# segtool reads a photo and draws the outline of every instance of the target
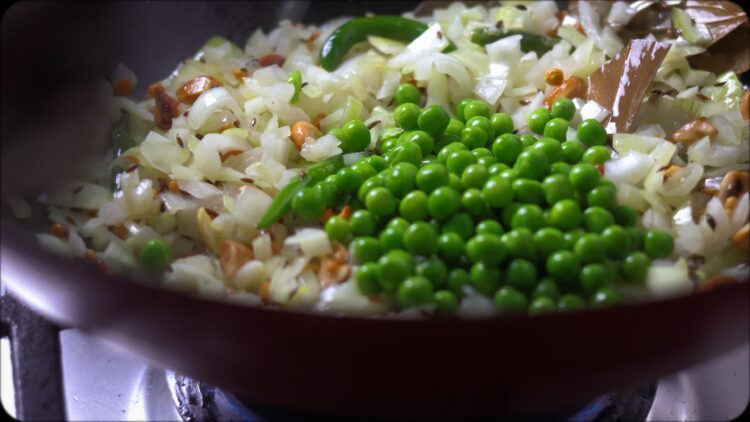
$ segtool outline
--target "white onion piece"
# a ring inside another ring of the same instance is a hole
[[[690,163],[685,167],[678,170],[663,183],[663,188],[660,193],[665,196],[679,196],[689,194],[701,179],[703,175],[703,168],[701,165],[694,163]]]
[[[328,313],[364,316],[376,314],[381,314],[387,311],[386,306],[382,303],[372,301],[366,296],[361,293],[356,285],[351,280],[344,283],[331,286],[323,290],[319,301],[315,308],[316,310]]]
[[[245,190],[238,196],[232,215],[233,215],[237,224],[251,228],[255,227],[267,210],[271,203],[271,197],[261,190],[251,186],[247,186]]]
[[[186,149],[182,148],[178,145],[170,142],[159,142],[149,141],[148,138],[140,145],[140,152],[150,166],[164,173],[169,173],[173,165],[178,165],[182,164],[189,158],[190,154]]]
[[[312,162],[318,162],[337,155],[341,154],[340,141],[333,135],[329,133],[316,140],[312,138],[307,138],[304,143],[300,152],[300,155],[306,160]]]
[[[688,276],[688,267],[685,259],[680,259],[676,263],[668,262],[654,262],[648,269],[646,284],[650,292],[655,296],[661,298],[676,296],[688,293],[692,291],[694,287]]]
[[[228,110],[232,112],[236,117],[242,115],[240,107],[225,87],[218,87],[206,91],[198,97],[189,110],[188,119],[188,123],[193,130],[199,130],[207,123],[210,117],[217,113]]]
[[[646,154],[634,150],[623,155],[616,159],[608,161],[604,164],[605,168],[604,175],[617,185],[624,183],[635,185],[645,178],[653,166],[654,160]]]
[[[177,182],[180,190],[184,191],[196,198],[201,199],[208,199],[223,195],[223,191],[212,184],[200,181],[178,180]]]
[[[284,243],[285,249],[288,245],[293,247],[298,246],[305,257],[313,257],[328,254],[332,252],[332,248],[327,235],[324,230],[318,229],[306,228],[304,229],[297,230],[295,234],[286,238]]]

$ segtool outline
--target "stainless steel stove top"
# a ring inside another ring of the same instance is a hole
[[[145,420],[176,421],[180,420],[167,379],[167,371],[152,366],[103,341],[85,334],[78,330],[63,330],[61,334],[62,363],[66,406],[68,418],[73,421],[92,420],[108,421],[131,420]],[[741,413],[747,406],[750,395],[750,348],[747,342],[741,346],[702,364],[660,380],[657,386],[655,398],[646,420],[650,421],[673,420],[731,420]],[[10,414],[14,414],[10,365],[8,361],[7,339],[3,339],[1,392],[3,405]]]

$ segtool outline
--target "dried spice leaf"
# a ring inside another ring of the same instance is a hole
[[[728,70],[733,70],[739,74],[750,70],[750,40],[748,40],[748,31],[750,27],[746,13],[739,5],[729,1],[704,1],[689,0],[685,5],[684,9],[694,22],[705,27],[710,34],[712,39],[706,52],[690,58],[690,62],[692,66],[717,73],[721,73]]]
[[[606,126],[608,133],[622,132],[628,132],[640,108],[643,99],[659,67],[669,51],[670,44],[657,41],[652,35],[646,38],[631,40],[615,57],[603,65],[589,76],[588,93],[588,99],[595,101],[603,107],[611,111],[610,121]]]

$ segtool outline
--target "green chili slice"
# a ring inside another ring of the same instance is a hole
[[[377,36],[407,42],[412,41],[428,29],[427,25],[421,22],[397,16],[373,16],[371,17],[355,18],[343,24],[332,33],[325,42],[320,52],[320,63],[325,70],[332,71],[338,68],[347,52],[356,44],[364,40],[369,36]],[[449,41],[449,45],[443,52],[449,52],[455,49],[455,45]]]
[[[540,56],[552,49],[554,45],[558,43],[560,39],[556,38],[526,33],[521,31],[513,30],[494,29],[485,27],[486,28],[477,28],[472,32],[471,39],[472,42],[483,46],[509,36],[518,35],[522,36],[520,43],[521,50],[525,53],[532,51],[536,52]]]
[[[287,82],[292,84],[295,90],[293,96],[290,101],[291,104],[295,104],[298,102],[302,83],[302,78],[301,74],[299,70],[294,70],[296,71],[291,72],[288,77]]]
[[[340,155],[312,165],[303,171],[299,178],[290,182],[276,195],[268,209],[259,222],[257,226],[258,229],[264,229],[269,227],[282,218],[291,211],[293,197],[300,191],[307,186],[316,184],[337,171],[344,166],[343,159]]]

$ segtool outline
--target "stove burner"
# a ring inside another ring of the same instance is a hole
[[[167,371],[167,381],[178,412],[183,421],[190,422],[215,421],[244,421],[248,422],[318,420],[334,421],[347,419],[308,414],[300,411],[241,401],[230,393],[210,385]],[[652,405],[656,391],[656,383],[651,383],[639,387],[613,393],[604,394],[591,401],[570,417],[570,412],[561,412],[557,414],[540,415],[531,420],[557,420],[573,422],[608,422],[625,420],[632,421],[641,421],[645,420]]]

